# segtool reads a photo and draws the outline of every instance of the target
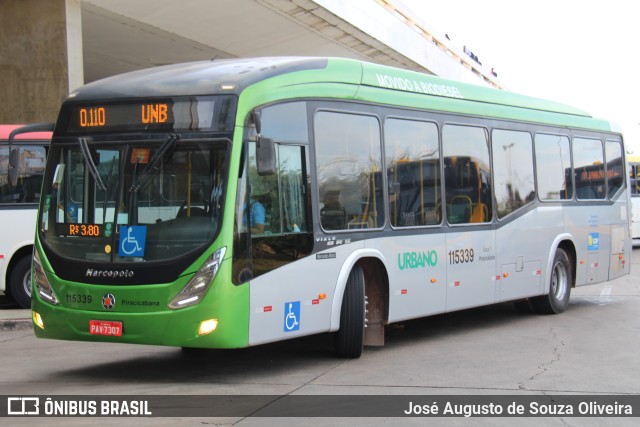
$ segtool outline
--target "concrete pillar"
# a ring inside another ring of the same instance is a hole
[[[81,13],[80,8],[81,0],[0,0],[0,83],[2,98],[0,105],[0,123],[23,123],[55,121],[61,102],[69,92],[83,84]]]

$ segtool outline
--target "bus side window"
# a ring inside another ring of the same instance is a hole
[[[602,141],[597,139],[577,138],[573,138],[573,155],[576,195],[579,200],[602,199],[606,198],[605,173],[605,168]]]
[[[446,213],[449,224],[483,223],[492,221],[491,184],[491,171],[487,131],[483,128],[470,126],[454,125],[445,125],[443,129],[443,142],[445,193]]]
[[[8,147],[0,147],[0,157],[7,160],[0,162],[0,203],[36,203],[39,201],[40,189],[42,183],[46,153],[45,147],[41,146],[15,146],[12,150],[17,159],[18,169],[18,176],[17,185],[13,188],[8,179],[8,161],[9,156]]]
[[[521,208],[535,200],[534,169],[531,134],[528,132],[496,129],[492,131],[493,165],[497,215],[500,219]]]
[[[624,187],[624,164],[622,158],[622,147],[618,141],[607,140],[605,143],[606,165],[606,171],[608,186],[608,197],[612,199],[620,188]]]
[[[388,180],[390,222],[393,227],[432,225],[439,224],[441,220],[441,200],[439,166],[440,159],[438,141],[438,129],[434,123],[402,119],[386,119],[384,126],[387,180]]]
[[[315,116],[314,129],[317,167],[320,226],[327,231],[381,228],[384,223],[383,189],[380,168],[382,154],[381,145],[380,124],[376,116],[319,111]]]
[[[573,183],[571,171],[571,158],[569,138],[562,135],[536,134],[535,139],[535,152],[537,173],[538,195],[541,200],[569,200],[573,198]]]

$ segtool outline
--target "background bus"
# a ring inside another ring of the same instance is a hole
[[[359,357],[364,345],[382,345],[387,323],[505,301],[515,301],[519,309],[558,314],[567,308],[572,287],[610,280],[628,273],[631,245],[622,135],[607,122],[565,105],[353,60],[322,58],[268,58],[227,60],[160,67],[97,81],[73,93],[63,104],[54,133],[43,185],[34,266],[33,315],[36,335],[45,338],[172,345],[182,347],[236,348],[324,332],[335,332],[337,355]]]
[[[634,240],[634,245],[640,245],[640,156],[636,155],[630,155],[626,157],[629,170],[631,201],[631,235]]]
[[[51,132],[38,131],[20,134],[9,145],[9,135],[23,126],[21,125],[0,125],[0,236],[0,291],[11,297],[20,307],[27,308],[31,306],[31,262],[38,204],[47,151],[51,137]]]

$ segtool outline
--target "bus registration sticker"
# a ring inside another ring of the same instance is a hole
[[[114,321],[90,320],[89,326],[89,330],[90,334],[95,335],[110,336],[114,336],[118,337],[122,336],[122,322]]]

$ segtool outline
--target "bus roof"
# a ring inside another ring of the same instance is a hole
[[[29,133],[20,134],[15,137],[16,140],[42,140],[47,141],[51,140],[52,132],[31,132]],[[4,141],[8,140],[10,133],[14,130],[25,125],[20,124],[10,124],[12,125],[4,124],[5,125],[0,124],[0,140]]]
[[[311,69],[321,70],[327,67],[327,58],[282,57],[284,58],[228,59],[185,63],[162,66],[135,71],[110,77],[94,82],[80,88],[70,95],[68,99],[83,101],[92,100],[119,99],[137,97],[192,96],[220,93],[239,93],[252,84],[276,76]],[[221,89],[222,84],[229,89]]]
[[[243,90],[256,83],[283,76],[271,92],[277,97],[281,89],[313,83],[322,83],[352,87],[350,92],[340,94],[344,98],[385,103],[394,96],[399,100],[395,105],[402,105],[409,95],[413,98],[406,105],[436,110],[458,112],[508,118],[529,111],[547,114],[547,120],[539,119],[554,124],[565,124],[578,123],[582,126],[612,131],[611,123],[603,120],[588,121],[594,117],[583,110],[564,104],[496,89],[446,79],[439,77],[356,60],[339,58],[291,57],[272,57],[268,58],[230,59],[170,65],[137,71],[107,78],[84,86],[69,96],[68,101],[89,101],[143,97],[190,96],[224,93],[240,94]],[[548,113],[563,115],[563,119],[550,119]],[[423,97],[415,95],[429,96],[432,103],[427,103]],[[505,115],[505,109],[511,108],[522,112],[512,111]],[[383,92],[393,96],[383,99]]]

